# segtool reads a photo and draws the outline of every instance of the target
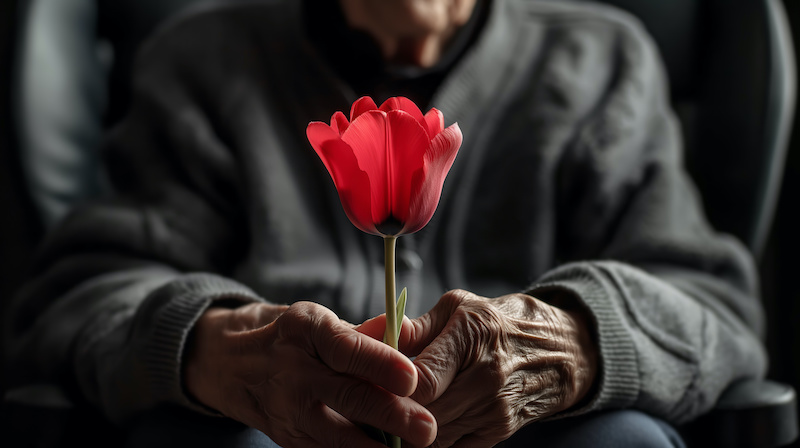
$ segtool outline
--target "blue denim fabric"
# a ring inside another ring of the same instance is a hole
[[[664,422],[637,411],[625,410],[590,414],[583,416],[530,425],[505,442],[501,443],[497,448],[589,448],[685,448],[684,443],[674,429]],[[263,433],[227,419],[199,416],[180,410],[165,410],[150,415],[135,425],[127,442],[126,448],[154,448],[183,446],[197,448],[213,447],[240,448],[281,448]]]
[[[541,448],[619,448],[685,448],[684,442],[673,427],[661,420],[635,410],[616,411],[588,414],[583,416],[530,425],[517,432],[512,438],[496,447],[500,448]]]

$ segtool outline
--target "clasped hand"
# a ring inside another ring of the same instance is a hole
[[[489,447],[511,436],[522,426],[574,406],[589,392],[596,373],[596,351],[582,314],[558,309],[525,294],[516,294],[490,299],[459,290],[446,293],[431,311],[418,319],[406,319],[400,334],[400,353],[381,343],[384,321],[383,315],[355,327],[339,319],[332,311],[314,303],[300,302],[289,307],[255,303],[236,309],[210,308],[195,326],[186,358],[184,380],[188,392],[205,405],[261,431],[283,447],[382,447],[359,428],[362,423],[397,435],[413,446],[462,447]]]

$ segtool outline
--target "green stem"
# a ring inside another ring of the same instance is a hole
[[[396,303],[395,252],[397,236],[384,236],[385,260],[385,299],[386,317],[385,334],[384,339],[386,343],[396,350],[398,349],[398,339]],[[401,439],[397,436],[385,433],[390,447],[395,448],[401,448]]]
[[[385,340],[392,348],[398,349],[396,302],[395,259],[396,236],[384,236],[385,258],[385,297],[386,317]]]

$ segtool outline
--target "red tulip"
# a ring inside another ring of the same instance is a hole
[[[330,125],[323,122],[310,122],[307,128],[307,137],[332,177],[347,216],[356,227],[368,233],[378,235],[402,235],[418,231],[429,222],[438,204],[445,178],[452,165],[462,141],[462,134],[457,124],[445,128],[442,113],[433,107],[425,116],[412,101],[403,97],[390,98],[378,108],[370,97],[362,97],[352,105],[349,122],[343,113],[338,111],[333,114]]]

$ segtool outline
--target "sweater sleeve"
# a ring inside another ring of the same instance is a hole
[[[592,113],[581,123],[560,170],[558,253],[566,263],[542,276],[529,293],[545,298],[554,288],[576,296],[593,315],[601,358],[601,372],[593,401],[576,413],[601,409],[634,407],[677,423],[685,422],[710,409],[724,389],[735,379],[764,376],[767,362],[763,343],[763,319],[754,264],[746,249],[734,238],[714,232],[706,222],[697,193],[682,166],[679,128],[668,106],[665,76],[653,45],[638,26],[624,19],[616,36],[609,86]]]
[[[217,300],[228,306],[262,300],[250,289],[228,278],[247,251],[249,233],[240,168],[234,152],[219,135],[220,117],[208,111],[224,110],[222,82],[224,70],[235,71],[235,67],[213,67],[200,71],[193,69],[194,60],[224,51],[223,45],[204,45],[202,36],[216,36],[209,28],[217,24],[194,21],[189,30],[179,27],[146,48],[140,57],[134,81],[134,101],[129,115],[110,133],[104,154],[115,194],[74,210],[44,243],[32,279],[16,297],[10,309],[7,328],[9,379],[12,386],[28,382],[57,383],[74,401],[86,401],[102,410],[112,421],[124,422],[139,412],[159,404],[172,403],[204,411],[187,397],[181,383],[181,355],[189,330],[205,309]]]

